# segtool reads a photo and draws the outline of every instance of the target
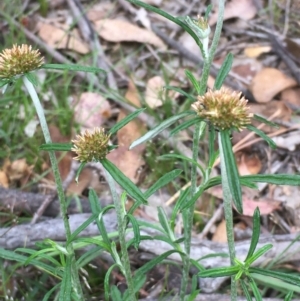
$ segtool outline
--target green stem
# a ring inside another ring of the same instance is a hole
[[[226,224],[226,231],[229,251],[231,267],[235,265],[234,258],[235,260],[235,254],[234,231],[233,225],[232,202],[232,197],[230,191],[227,174],[224,157],[226,155],[223,150],[221,138],[220,133],[218,136],[219,140],[220,160],[221,171],[222,185],[223,194],[224,212]],[[231,278],[231,301],[237,301],[237,287],[236,282],[233,275]]]
[[[190,260],[190,251],[192,231],[193,222],[193,218],[195,207],[194,205],[188,208],[183,211],[184,229],[184,238],[185,256],[183,259],[183,274],[180,293],[180,299],[183,301],[185,297],[189,278]],[[200,123],[196,125],[195,130],[193,137],[193,159],[196,163],[198,159],[198,148],[200,136]],[[191,171],[191,197],[195,194],[197,186],[197,166],[193,164]]]
[[[64,192],[60,175],[57,160],[54,151],[49,151],[49,155],[52,167],[56,185],[59,200],[60,204],[60,209],[65,229],[67,242],[70,241],[71,235],[71,231],[69,222],[67,214],[67,206]],[[39,98],[33,85],[27,78],[26,76],[23,76],[23,81],[26,88],[32,100],[36,110],[40,123],[44,137],[46,143],[52,143],[50,134],[42,105],[41,104]],[[76,262],[75,254],[72,243],[68,243],[66,247],[71,260],[72,275],[73,285],[74,291],[80,299],[80,300],[84,300],[83,294],[79,278],[78,273]]]
[[[118,232],[119,239],[121,250],[121,260],[124,271],[123,272],[127,282],[127,285],[130,298],[129,301],[136,301],[136,297],[135,295],[133,281],[131,273],[130,262],[126,245],[126,223],[127,225],[126,213],[122,202],[117,194],[114,181],[110,174],[106,170],[106,179],[110,188],[115,207],[116,212],[117,216]]]
[[[193,217],[195,205],[183,211],[184,227],[184,236],[185,256],[183,259],[183,276],[181,285],[180,298],[183,301],[186,294],[187,286],[189,277],[190,259],[190,255],[191,235],[193,223]],[[218,13],[218,19],[214,36],[207,59],[204,60],[204,62],[201,79],[200,80],[200,89],[199,94],[202,95],[206,92],[207,82],[210,72],[210,70],[214,56],[220,37],[222,31],[225,0],[219,0]],[[194,133],[193,138],[193,159],[196,163],[198,161],[199,143],[200,135],[201,123],[196,124]],[[191,172],[191,197],[193,197],[197,189],[197,169],[193,164]]]

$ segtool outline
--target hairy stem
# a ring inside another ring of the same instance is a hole
[[[54,176],[58,195],[60,205],[60,209],[65,229],[67,242],[70,241],[71,236],[71,232],[70,225],[68,220],[67,211],[67,206],[64,192],[60,175],[57,160],[54,151],[49,151],[49,155]],[[36,110],[40,123],[44,137],[46,143],[52,143],[51,137],[45,116],[44,111],[37,94],[35,88],[31,82],[24,75],[23,80],[24,84],[32,100]],[[77,267],[76,262],[75,254],[72,243],[68,243],[66,248],[70,257],[71,267],[72,273],[73,287],[74,291],[80,300],[84,300],[81,285],[79,279]]]
[[[224,157],[225,156],[222,145],[221,136],[219,133],[219,140],[220,160],[221,172],[222,184],[223,196],[224,212],[226,223],[226,231],[231,265],[234,266],[235,264],[234,260],[235,258],[235,253],[234,232],[233,225],[232,202],[232,198],[229,186],[227,174]],[[236,281],[233,275],[231,278],[231,301],[237,301],[237,288]]]
[[[136,301],[136,297],[135,295],[133,281],[131,273],[130,262],[126,245],[126,223],[127,225],[126,217],[126,213],[121,200],[117,193],[115,186],[115,183],[109,172],[106,171],[106,179],[110,188],[115,207],[116,212],[117,216],[118,232],[119,239],[121,250],[121,259],[123,270],[124,275],[126,279],[130,298],[129,301]]]

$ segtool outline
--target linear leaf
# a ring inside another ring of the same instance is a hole
[[[120,121],[111,128],[108,132],[110,134],[114,134],[123,127],[127,124],[132,120],[138,116],[139,114],[145,110],[145,108],[140,108],[142,109],[138,109],[127,116]]]
[[[269,145],[272,149],[276,149],[276,147],[277,147],[275,142],[262,131],[252,125],[250,125],[250,124],[246,126],[248,130],[249,130],[255,133],[268,143]]]
[[[138,145],[147,141],[153,138],[166,129],[177,121],[183,118],[192,114],[194,114],[195,113],[191,111],[188,111],[181,113],[171,117],[168,119],[164,121],[141,137],[133,142],[130,146],[129,149],[131,149]]]
[[[198,81],[195,77],[191,71],[187,70],[185,70],[185,73],[188,78],[192,84],[195,89],[198,95],[199,94],[200,94],[201,89],[200,86],[199,82]]]
[[[85,66],[74,64],[43,64],[41,67],[41,69],[47,69],[62,70],[75,71],[79,71],[97,73],[99,72],[106,73],[106,71],[97,67]]]
[[[262,174],[259,174],[255,175],[241,176],[241,180],[244,180],[254,182],[258,182],[274,184],[279,185],[300,186],[300,175],[284,174],[268,174],[264,175]]]
[[[147,205],[147,201],[144,195],[136,185],[119,170],[113,163],[106,159],[104,159],[100,161],[103,166],[116,182],[136,201],[140,202]]]
[[[223,62],[221,67],[219,71],[215,80],[214,86],[214,90],[219,90],[222,86],[224,81],[231,69],[233,60],[233,56],[232,53],[228,53],[224,61]]]
[[[39,148],[40,150],[49,151],[70,151],[73,145],[70,143],[49,143],[45,144],[42,144]]]
[[[220,131],[219,135],[220,139],[220,152],[221,160],[224,160],[225,166],[225,170],[221,172],[227,173],[220,176],[227,176],[229,188],[235,205],[239,213],[243,213],[242,195],[239,175],[234,155],[232,150],[232,146],[230,138],[229,131]]]
[[[249,249],[247,256],[245,260],[246,261],[252,256],[256,248],[257,244],[259,240],[260,232],[260,212],[258,207],[257,207],[254,212],[253,217],[253,229],[250,246]]]
[[[146,199],[148,198],[154,193],[161,188],[168,184],[172,181],[182,173],[182,170],[178,169],[176,169],[172,171],[165,174],[145,192],[144,191],[144,195]]]

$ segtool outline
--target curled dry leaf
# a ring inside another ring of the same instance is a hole
[[[166,47],[163,41],[159,38],[151,31],[139,27],[126,21],[117,19],[104,19],[95,22],[95,26],[96,30],[100,37],[108,41],[113,42],[131,42],[148,43],[161,48],[165,49]]]
[[[38,22],[38,33],[39,37],[43,40],[50,46],[56,49],[66,49],[75,51],[82,54],[85,54],[89,52],[89,48],[85,42],[80,38],[79,32],[75,29],[70,31],[66,28],[67,29],[61,28],[67,26],[61,25],[60,27],[42,22]]]
[[[159,76],[155,76],[151,78],[150,78],[147,83],[145,95],[145,101],[150,108],[155,108],[161,106],[163,103],[162,98],[164,91],[164,87],[166,84],[163,78]],[[172,99],[176,98],[179,94],[177,92],[170,90],[168,90],[168,97]],[[179,85],[175,81],[171,81],[170,85],[175,86]]]
[[[0,171],[0,186],[5,187],[3,188],[8,188],[9,186],[9,180],[5,172],[1,170]]]
[[[239,174],[242,176],[247,175],[251,175],[258,174],[260,171],[262,167],[262,164],[259,158],[256,154],[247,154],[243,152],[239,152],[236,154],[236,158]]]
[[[240,18],[245,20],[249,20],[253,18],[256,14],[257,13],[257,9],[255,5],[253,0],[231,0],[233,1],[228,1],[225,7],[224,16],[224,20],[230,19],[233,18]],[[216,10],[211,16],[209,20],[209,22],[210,26],[214,25],[217,21],[218,14],[218,10],[216,8]]]
[[[264,199],[257,201],[252,199],[245,196],[243,198],[243,215],[248,216],[253,216],[254,210],[255,212],[256,207],[258,207],[261,215],[265,215],[269,214],[278,209],[281,207],[281,202],[272,200],[264,200]]]
[[[250,87],[253,94],[257,102],[264,103],[268,102],[273,99],[273,97],[285,89],[296,86],[297,84],[296,80],[287,76],[280,71],[274,68],[265,68],[258,72],[253,79]]]
[[[88,129],[92,129],[96,127],[102,126],[107,119],[111,116],[111,108],[109,102],[101,95],[97,93],[93,92],[85,92],[80,95],[79,101],[75,102],[74,118],[77,123],[81,124],[83,128]]]
[[[261,54],[268,53],[272,50],[272,47],[269,45],[265,46],[261,46],[249,47],[245,48],[244,52],[247,57],[252,58],[256,58],[260,56]]]

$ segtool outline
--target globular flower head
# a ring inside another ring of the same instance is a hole
[[[0,78],[9,79],[14,77],[34,70],[40,67],[43,63],[43,58],[38,50],[33,50],[32,47],[25,44],[20,45],[22,46],[13,45],[13,47],[9,49],[4,49],[0,54]]]
[[[243,97],[241,99],[241,92],[231,91],[225,88],[221,88],[220,90],[216,90],[214,91],[210,90],[202,96],[197,96],[197,101],[192,104],[192,109],[196,111],[197,115],[214,126],[216,129],[223,130],[230,129],[239,131],[251,123],[251,119],[253,116],[253,114],[248,112],[247,100]]]
[[[105,134],[105,128],[95,128],[91,131],[87,130],[81,135],[77,135],[76,139],[72,140],[72,142],[74,145],[71,150],[75,152],[78,156],[73,159],[83,162],[87,162],[98,161],[105,158],[109,152],[109,148],[108,144],[110,136],[111,135]]]

